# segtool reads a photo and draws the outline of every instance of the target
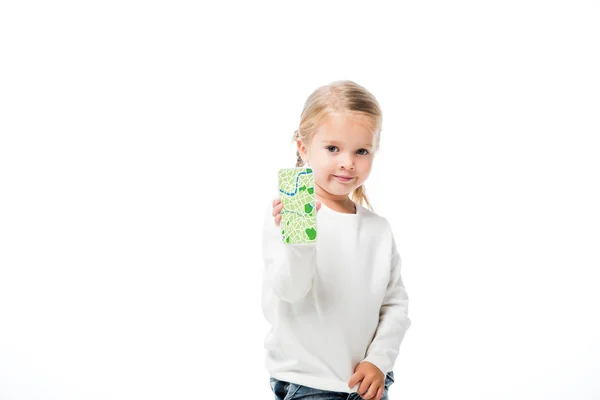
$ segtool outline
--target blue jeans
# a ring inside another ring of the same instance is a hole
[[[360,400],[362,399],[358,393],[339,392],[317,389],[311,387],[299,385],[294,383],[283,381],[270,377],[270,386],[275,396],[275,400]],[[383,394],[380,400],[389,400],[388,395],[388,390],[390,386],[394,381],[394,374],[392,370],[386,374]]]

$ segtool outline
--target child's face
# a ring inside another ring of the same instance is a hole
[[[311,143],[307,149],[302,142],[298,140],[298,148],[302,157],[313,170],[316,186],[315,191],[320,196],[334,200],[344,200],[356,188],[365,182],[370,174],[374,153],[374,138],[369,126],[369,120],[363,116],[352,115],[347,113],[337,113],[324,118],[319,125]],[[348,181],[338,178],[342,176],[349,176],[353,178]]]

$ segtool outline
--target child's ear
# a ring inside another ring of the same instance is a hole
[[[308,151],[302,140],[297,140],[297,148],[300,155],[304,162],[306,162],[308,157]]]
[[[298,139],[297,142],[297,146],[298,150],[300,153],[301,154],[306,151],[305,147],[302,141],[303,140]]]

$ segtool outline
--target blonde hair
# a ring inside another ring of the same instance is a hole
[[[292,139],[294,143],[301,139],[308,147],[317,129],[318,125],[324,117],[337,112],[346,112],[367,117],[374,136],[374,145],[373,152],[375,153],[379,150],[380,134],[382,126],[382,114],[380,106],[375,97],[365,88],[350,80],[339,80],[320,87],[311,93],[305,103],[301,115],[299,129],[295,131]],[[363,200],[372,211],[374,211],[367,197],[364,185],[360,185],[352,193],[352,199],[362,206]],[[297,157],[296,167],[301,167],[305,165],[298,149],[296,153]]]

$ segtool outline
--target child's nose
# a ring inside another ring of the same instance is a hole
[[[345,169],[350,170],[350,169],[354,169],[354,160],[352,156],[348,156],[350,157],[346,157],[342,162],[341,166]]]

